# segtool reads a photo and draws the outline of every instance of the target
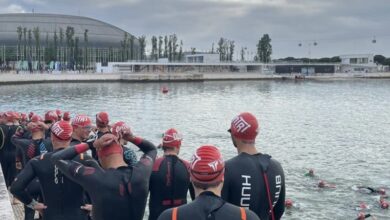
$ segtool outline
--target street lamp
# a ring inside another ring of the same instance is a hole
[[[311,57],[311,46],[317,46],[318,44],[318,42],[314,40],[315,41],[312,41],[306,42],[308,47],[309,63],[310,63]],[[297,46],[302,47],[303,45],[303,43],[301,42],[297,44],[299,45]]]

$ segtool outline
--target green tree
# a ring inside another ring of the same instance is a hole
[[[58,54],[57,56],[58,50],[58,39],[57,30],[54,31],[53,40],[53,45],[54,43],[53,50],[53,60],[56,61],[58,60]]]
[[[44,56],[44,61],[47,63],[51,62],[50,61],[51,53],[51,49],[49,43],[49,39],[48,32],[46,32],[45,46],[44,51],[45,51]]]
[[[390,58],[386,58],[384,62],[384,65],[390,66]]]
[[[217,54],[218,52],[220,56],[220,61],[224,61],[224,57],[225,57],[224,51],[225,39],[221,37],[219,41],[218,42]]]
[[[128,34],[126,31],[124,34],[124,38],[122,42],[121,40],[122,56],[122,61],[126,61],[128,58]]]
[[[74,45],[74,41],[73,37],[75,33],[74,30],[74,28],[70,26],[67,26],[65,33],[66,39],[67,50],[65,51],[68,51],[66,57],[67,55],[68,62],[73,61],[74,59],[74,51],[73,49]]]
[[[75,37],[75,60],[76,70],[80,69],[79,68],[79,61],[80,63],[79,57],[79,53],[80,55],[79,50],[79,37]]]
[[[382,55],[375,55],[374,57],[374,61],[375,63],[383,65],[385,63],[386,57]]]
[[[59,38],[60,42],[59,40],[60,44],[60,61],[63,62],[64,60],[64,54],[63,56],[64,52],[63,44],[64,38],[64,33],[63,28],[60,27]]]
[[[134,60],[135,56],[134,58],[134,50],[135,52],[134,47],[134,45],[135,37],[131,35],[129,39],[130,43],[129,41],[130,47],[130,59],[133,60]]]
[[[269,63],[271,61],[272,47],[271,43],[271,39],[268,34],[264,34],[262,38],[259,41],[257,45],[257,53],[258,61],[265,63]]]
[[[34,27],[33,29],[33,33],[35,44],[35,51],[36,49],[35,53],[38,61],[40,61],[40,32],[39,27]]]
[[[23,31],[24,46],[23,48],[25,49],[23,49],[24,53],[23,52],[24,56],[24,59],[28,58],[26,57],[27,51],[26,52],[27,38],[27,28],[25,27],[24,26]]]
[[[339,56],[335,56],[331,58],[330,57],[330,61],[334,63],[340,63],[341,61],[340,57]]]
[[[30,29],[28,29],[28,53],[29,57],[32,57],[32,30]]]
[[[172,60],[172,56],[173,52],[172,54],[173,49],[172,42],[172,35],[170,35],[168,39],[168,59],[170,63]]]
[[[168,40],[168,36],[165,36],[164,39],[164,58],[168,58],[168,42],[169,44]]]
[[[230,44],[229,51],[229,61],[233,61],[234,50],[235,46],[234,44],[235,42],[234,41],[230,41],[229,44]]]
[[[172,38],[172,56],[171,56],[174,62],[175,61],[177,60],[177,51],[178,45],[177,43],[178,39],[175,33],[174,35],[173,33]]]
[[[18,42],[18,46],[17,51],[18,49],[17,56],[18,61],[20,58],[21,50],[20,52],[21,48],[21,44],[23,32],[23,30],[21,26],[18,26],[17,28]]]
[[[180,45],[178,57],[178,61],[182,61],[183,57],[183,48],[182,50],[183,46],[183,42],[181,39],[180,44]]]
[[[192,47],[191,50],[191,54],[196,54],[196,48]]]
[[[140,48],[140,57],[141,55],[140,59],[142,60],[145,60],[146,56],[145,50],[146,48],[146,38],[144,35],[139,38]]]
[[[84,56],[83,60],[84,59],[83,65],[84,63],[84,70],[87,71],[88,59],[88,55],[87,51],[88,45],[88,31],[90,30],[86,29],[84,31]]]
[[[162,53],[163,39],[163,37],[161,36],[159,36],[158,47],[158,58],[161,58],[163,54]]]
[[[240,53],[241,57],[241,61],[244,62],[245,60],[245,49],[247,48],[242,47]]]
[[[151,58],[152,60],[157,61],[158,58],[157,43],[158,45],[157,38],[156,36],[152,36],[151,41],[152,45]]]

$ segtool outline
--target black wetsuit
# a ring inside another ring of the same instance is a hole
[[[156,220],[161,213],[166,209],[182,205],[187,203],[187,190],[192,189],[191,197],[194,198],[194,195],[192,185],[190,181],[189,166],[190,166],[188,162],[179,158],[174,155],[166,155],[168,156],[161,157],[157,159],[154,164],[152,173],[149,184],[150,193],[149,206],[149,220]]]
[[[130,166],[134,166],[137,162],[138,161],[137,156],[134,150],[130,148],[126,147],[122,145],[123,153],[123,158],[126,164],[127,164]],[[91,151],[91,154],[94,159],[99,162],[98,157],[96,150],[93,146],[94,141],[106,134],[111,132],[102,132],[98,131],[96,134],[96,137],[88,140],[87,141],[86,143],[88,144]],[[76,139],[73,139],[74,141],[72,145],[78,144]]]
[[[259,220],[255,213],[247,209],[241,208],[226,202],[221,198],[209,191],[205,191],[198,196],[194,201],[188,204],[181,206],[177,208],[177,218],[173,218],[173,209],[166,210],[159,216],[158,220],[222,220]],[[245,214],[241,213],[245,211]]]
[[[84,190],[80,185],[72,181],[62,174],[60,170],[51,162],[52,155],[57,152],[64,151],[60,149],[53,152],[43,154],[30,160],[11,186],[11,192],[25,204],[29,204],[33,200],[25,189],[30,182],[36,177],[39,179],[43,194],[44,203],[47,207],[43,212],[43,220],[88,220],[88,213],[80,208],[80,206],[84,205]],[[85,154],[80,154],[80,156],[74,157],[74,163],[79,163],[93,159]]]
[[[237,206],[246,207],[253,211],[262,219],[272,219],[272,215],[269,213],[270,207],[271,202],[275,219],[280,219],[284,213],[285,193],[285,179],[283,170],[279,162],[271,158],[271,156],[264,154],[260,154],[250,155],[246,153],[242,153],[237,156],[225,162],[225,179],[222,194],[223,199]],[[264,181],[266,177],[268,181]],[[269,189],[270,193],[268,193],[268,187]],[[264,174],[263,171],[267,171]]]
[[[16,149],[15,145],[11,142],[11,138],[14,134],[18,128],[20,126],[14,125],[0,125],[0,161],[6,185],[8,187],[11,185],[17,173],[16,168]]]
[[[77,155],[76,147],[70,147],[55,154],[53,158],[53,161],[65,175],[81,185],[88,193],[91,196],[93,208],[92,215],[94,220],[121,220],[123,219],[142,220],[144,214],[148,192],[148,184],[154,161],[157,153],[156,148],[151,142],[139,139],[140,141],[137,145],[144,153],[139,162],[134,167],[128,166],[119,167],[116,169],[108,169],[104,170],[99,167],[97,163],[93,166],[85,166],[70,160]]]
[[[17,148],[17,152],[16,154],[17,160],[18,160],[22,163],[22,167],[24,167],[27,162],[31,159],[42,154],[53,151],[52,150],[52,144],[50,140],[51,139],[35,139],[37,140],[23,138],[24,137],[23,133],[14,133],[16,134],[12,136],[11,141]]]
[[[39,139],[35,140],[29,139],[24,138],[28,132],[17,132],[11,137],[11,142],[17,147],[16,156],[16,161],[20,163],[23,169],[27,163],[33,158],[42,154],[52,151],[52,142],[48,139]],[[33,179],[26,188],[27,192],[36,200],[42,200],[41,189],[38,178]],[[34,218],[35,211],[31,209],[24,205],[25,220],[35,219]],[[18,173],[22,171],[18,170]]]

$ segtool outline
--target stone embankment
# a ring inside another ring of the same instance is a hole
[[[272,74],[250,73],[224,73],[219,73],[112,73],[108,74],[96,73],[55,73],[51,74],[43,73],[45,74],[35,73],[31,74],[27,73],[22,73],[18,74],[14,73],[0,73],[0,84],[16,84],[39,83],[49,83],[56,82],[60,83],[67,82],[154,82],[197,81],[220,80],[295,80],[296,78],[294,74],[282,74],[278,75]],[[298,79],[313,80],[334,80],[360,78],[390,78],[390,73],[364,73],[360,74],[356,73],[340,74],[319,74],[307,76],[303,78],[299,77]]]

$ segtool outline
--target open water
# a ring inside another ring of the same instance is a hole
[[[173,126],[183,133],[184,137],[181,157],[189,159],[195,148],[204,144],[214,144],[220,147],[225,159],[233,157],[236,153],[227,130],[233,117],[244,110],[254,113],[259,119],[261,128],[256,144],[259,151],[270,154],[282,164],[286,177],[287,198],[292,198],[298,207],[286,211],[283,219],[354,219],[358,212],[355,208],[363,201],[372,207],[365,213],[371,213],[379,219],[390,219],[390,210],[381,210],[378,204],[378,196],[365,194],[353,191],[352,186],[363,185],[387,188],[390,194],[390,80],[374,80],[304,81],[228,81],[185,83],[79,83],[20,85],[0,86],[0,111],[13,110],[27,112],[32,111],[42,114],[47,110],[58,108],[76,113],[86,113],[92,117],[99,111],[108,111],[113,122],[121,120],[125,121],[133,128],[134,132],[158,144],[162,133]],[[336,185],[336,189],[319,189],[315,186],[320,178]],[[309,168],[314,168],[317,178],[310,178],[303,176]],[[160,90],[162,86],[168,86],[169,94],[162,94]]]

